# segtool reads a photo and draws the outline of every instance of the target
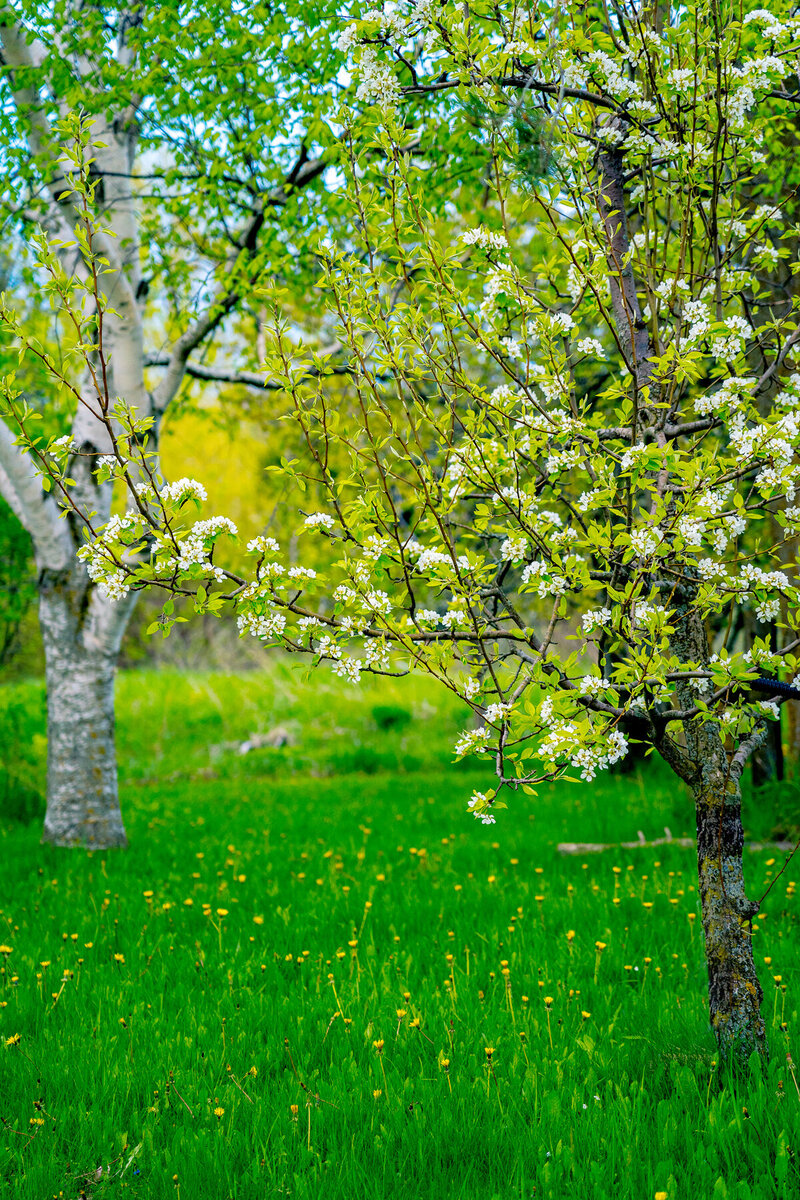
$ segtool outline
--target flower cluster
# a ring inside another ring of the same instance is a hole
[[[505,235],[480,226],[461,234],[461,241],[468,245],[474,245],[481,248],[502,250],[508,248],[508,241]]]

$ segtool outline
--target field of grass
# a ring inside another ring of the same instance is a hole
[[[279,668],[234,678],[131,672],[120,680],[118,738],[129,851],[89,855],[40,847],[30,799],[17,807],[10,784],[0,819],[0,1194],[32,1200],[124,1194],[144,1200],[216,1200],[285,1197],[331,1200],[475,1200],[584,1197],[606,1200],[795,1198],[800,1190],[800,1074],[787,1058],[797,1047],[798,939],[791,866],[770,894],[754,927],[772,1049],[770,1066],[747,1081],[718,1080],[708,1022],[693,851],[675,846],[562,858],[554,848],[559,840],[617,841],[691,831],[691,808],[676,783],[657,768],[518,797],[491,828],[469,819],[465,801],[486,773],[449,762],[463,713],[421,684],[346,690],[329,679]],[[42,774],[43,693],[39,684],[23,684],[0,693],[0,750],[17,784],[35,796]],[[747,856],[748,885],[759,896],[783,861],[767,850]],[[280,728],[287,743],[239,753],[239,743]],[[773,820],[763,803],[746,814],[753,833],[767,834]]]

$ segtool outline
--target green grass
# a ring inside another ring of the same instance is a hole
[[[38,846],[38,824],[0,818],[0,942],[10,947],[0,988],[0,1193],[27,1198],[127,1195],[157,1200],[287,1197],[332,1200],[491,1200],[495,1197],[704,1198],[795,1197],[800,1186],[800,1097],[787,1062],[797,1020],[797,915],[783,875],[765,903],[755,936],[773,1052],[763,1076],[719,1086],[708,1024],[693,853],[678,846],[563,859],[554,848],[559,840],[617,841],[691,829],[691,806],[676,784],[657,768],[517,798],[490,828],[469,819],[464,803],[486,772],[450,765],[451,746],[464,715],[421,684],[352,690],[278,666],[270,675],[219,676],[131,673],[120,680],[118,738],[130,851],[89,856]],[[33,780],[41,766],[42,688],[33,683],[4,689],[0,730],[25,738]],[[747,858],[749,889],[758,896],[779,867],[767,850]],[[291,743],[239,755],[240,740],[284,725]],[[755,831],[769,828],[770,814],[753,809],[747,819]]]

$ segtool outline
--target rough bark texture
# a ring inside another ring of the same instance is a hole
[[[754,1050],[766,1058],[768,1053],[765,1026],[760,1011],[763,994],[756,972],[751,939],[751,921],[759,907],[746,896],[743,872],[744,835],[741,818],[741,793],[739,783],[746,756],[740,752],[730,761],[716,722],[684,722],[685,747],[696,771],[692,784],[696,810],[698,878],[709,985],[709,1013],[722,1061],[744,1065]],[[688,602],[677,624],[672,646],[681,661],[706,665],[709,655],[707,637],[699,612]],[[684,706],[690,707],[694,698],[690,688],[683,686],[678,689]]]
[[[68,577],[49,581],[45,574],[40,586],[40,618],[45,649],[48,721],[48,758],[47,803],[43,840],[57,845],[106,848],[127,845],[119,803],[114,736],[114,681],[119,642],[129,615],[123,611],[114,614],[110,624],[96,604],[83,607],[80,590],[71,585]]]
[[[744,884],[742,855],[744,838],[741,816],[741,794],[737,784],[716,773],[695,790],[697,834],[698,872],[709,986],[710,1019],[723,1060],[745,1062],[753,1051],[767,1057],[766,1030],[760,1010],[763,994],[756,972],[751,939],[751,921],[759,907],[747,898]]]

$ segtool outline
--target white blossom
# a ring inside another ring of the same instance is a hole
[[[160,488],[160,496],[162,500],[170,500],[180,504],[190,498],[200,501],[207,501],[207,493],[205,487],[198,481],[184,477],[176,481],[166,484]]]
[[[270,553],[280,553],[280,548],[279,544],[273,537],[259,536],[248,542],[246,550],[250,553],[258,553],[264,555]]]
[[[653,555],[662,541],[663,535],[656,527],[631,530],[630,543],[632,548],[639,557],[646,558]]]
[[[386,62],[378,58],[376,51],[370,46],[363,46],[358,61],[354,69],[354,73],[360,81],[356,94],[358,100],[373,100],[384,110],[393,108],[400,97],[400,85],[394,72]]]
[[[582,694],[592,696],[598,695],[611,687],[611,682],[600,676],[590,675],[586,675],[579,681],[578,686]]]
[[[280,638],[285,629],[286,619],[283,613],[276,609],[267,609],[261,613],[253,611],[245,611],[239,614],[237,622],[241,636],[247,633],[260,639],[271,639]]]
[[[605,358],[605,352],[601,342],[597,339],[588,337],[577,341],[576,348],[580,354],[588,356],[594,356],[598,358]]]
[[[506,703],[494,703],[486,707],[483,718],[492,723],[504,721],[511,711],[511,706]]]
[[[313,514],[306,516],[303,523],[305,528],[310,529],[319,528],[330,529],[334,526],[335,522],[334,518],[328,513],[318,512]]]
[[[455,755],[460,758],[471,752],[483,753],[486,749],[486,744],[490,737],[490,732],[484,725],[477,728],[465,730],[461,733],[455,745]]]
[[[461,234],[459,239],[467,245],[475,245],[481,248],[490,249],[508,249],[508,241],[505,234],[489,230],[482,226],[478,226]]]
[[[582,615],[582,623],[583,629],[586,634],[590,634],[597,629],[602,629],[611,623],[612,619],[612,613],[610,608],[603,607],[598,609],[588,611]]]

